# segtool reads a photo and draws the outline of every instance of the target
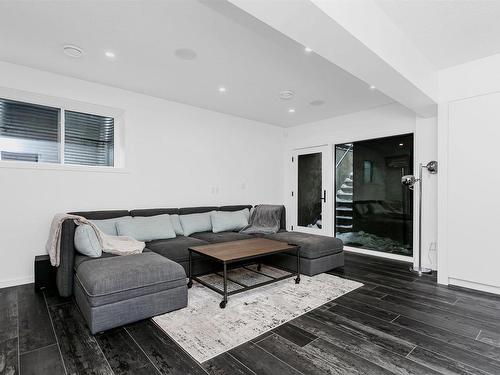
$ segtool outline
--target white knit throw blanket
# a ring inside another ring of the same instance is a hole
[[[95,232],[101,246],[103,252],[105,252],[117,255],[127,255],[141,253],[145,247],[145,242],[138,241],[133,238],[126,236],[113,236],[104,233],[95,226],[92,222],[81,216],[69,214],[56,214],[52,221],[48,240],[46,246],[46,250],[49,255],[52,266],[58,267],[60,263],[60,248],[62,225],[65,220],[73,220],[78,225],[82,225],[86,224],[91,226]]]

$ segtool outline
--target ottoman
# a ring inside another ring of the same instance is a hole
[[[74,293],[76,301],[90,329],[93,334],[119,326],[182,308],[187,306],[187,294],[186,275],[182,266],[162,256],[152,252],[123,256],[107,256],[99,258],[85,258],[75,262],[75,272]]]
[[[329,271],[336,268],[344,266],[344,258],[343,245],[342,241],[337,238],[306,233],[281,231],[275,234],[265,235],[264,237],[275,240],[281,241],[300,246],[300,263],[301,273],[310,276]],[[295,251],[288,254],[286,253],[274,255],[269,258],[269,263],[291,270],[296,270],[296,260]]]

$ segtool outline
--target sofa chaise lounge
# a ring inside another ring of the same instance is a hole
[[[187,306],[187,296],[186,273],[188,266],[188,248],[197,245],[253,238],[253,235],[230,232],[213,233],[209,232],[194,233],[189,236],[179,236],[169,239],[161,239],[147,242],[143,253],[125,256],[117,256],[105,253],[100,258],[91,258],[80,254],[75,250],[74,243],[75,224],[71,219],[63,222],[61,241],[61,257],[56,279],[59,294],[64,297],[73,295],[92,333],[98,332],[157,315],[182,308]],[[301,246],[301,273],[312,276],[344,265],[343,243],[335,238],[303,233],[286,231],[285,218],[285,208],[283,207],[281,217],[281,228],[279,232],[264,237]],[[183,215],[208,212],[215,210],[224,211],[234,211],[253,207],[249,205],[233,205],[235,206],[143,209],[105,211],[73,212],[91,220],[99,220],[119,218],[127,216],[152,216],[164,214],[174,214]],[[261,262],[293,270],[296,266],[295,253],[268,256]],[[204,258],[194,256],[193,261],[193,273],[197,275],[217,271],[217,265]]]

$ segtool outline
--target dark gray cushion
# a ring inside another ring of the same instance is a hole
[[[130,213],[126,210],[106,210],[104,211],[89,211],[71,212],[71,214],[82,216],[90,220],[100,220],[116,218],[126,216],[130,215],[128,214]]]
[[[204,206],[202,207],[189,207],[181,208],[179,209],[179,213],[180,215],[184,215],[198,213],[203,213],[212,211],[217,210],[220,208],[216,206]]]
[[[179,214],[179,209],[177,208],[156,208],[152,209],[135,209],[130,211],[130,215],[135,217],[136,216],[153,216],[165,214],[169,214],[170,215],[175,214]]]
[[[248,239],[255,238],[250,235],[242,234],[235,232],[221,232],[217,233],[209,232],[202,232],[200,233],[195,233],[190,236],[198,239],[212,243],[216,243],[232,241]]]
[[[181,286],[186,284],[186,275],[182,266],[155,253],[149,252],[147,253],[101,258],[83,262],[76,268],[75,280],[84,292],[91,306],[100,306],[104,304],[112,303]]]
[[[196,238],[181,236],[177,236],[176,238],[170,239],[164,239],[147,242],[146,245],[147,249],[152,251],[176,262],[181,262],[188,261],[189,257],[188,252],[188,248],[194,246],[205,245],[208,243]],[[194,257],[198,257],[199,255],[193,254]]]
[[[343,244],[341,240],[332,237],[296,232],[287,232],[286,231],[273,234],[263,236],[267,238],[301,246],[300,253],[302,258],[314,259],[337,253],[342,252],[343,248]],[[295,251],[290,251],[289,254],[295,254]]]
[[[230,205],[226,206],[222,206],[217,209],[220,211],[239,211],[244,209],[247,208],[250,210],[252,207],[252,205]]]

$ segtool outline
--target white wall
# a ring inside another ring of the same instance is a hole
[[[107,106],[124,110],[126,171],[121,173],[40,169],[24,169],[0,167],[0,287],[32,281],[34,255],[43,254],[51,218],[55,213],[76,210],[109,209],[127,209],[143,207],[176,207],[200,205],[283,203],[283,130],[277,127],[88,82],[5,63],[0,63],[0,86]]]
[[[416,118],[415,113],[397,103],[351,114],[287,129],[285,133],[287,155],[285,159],[285,195],[289,209],[287,210],[288,214],[292,213],[291,204],[290,186],[293,186],[294,175],[290,160],[293,149],[329,144],[332,148],[336,144],[408,133],[415,133],[415,165],[421,162],[426,163],[437,158],[436,140],[437,124],[436,118],[424,119]],[[423,265],[436,269],[435,252],[428,254],[428,249],[433,247],[436,241],[436,219],[437,215],[435,202],[436,198],[436,176],[428,180],[426,175],[426,186],[424,201],[423,256]],[[415,249],[417,249],[417,226],[415,225],[415,235],[414,239]],[[417,211],[415,210],[415,223],[417,222]],[[290,214],[286,221],[291,224]],[[418,196],[414,194],[415,202],[417,202]]]
[[[500,136],[500,54],[491,57],[475,61],[440,71],[440,90],[439,129],[438,144],[441,163],[441,177],[439,187],[439,199],[438,236],[440,247],[438,263],[439,267],[439,283],[452,284],[500,294],[500,275],[498,268],[500,261],[500,254],[497,243],[500,203],[497,197],[500,184],[498,157],[498,143]]]

